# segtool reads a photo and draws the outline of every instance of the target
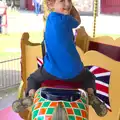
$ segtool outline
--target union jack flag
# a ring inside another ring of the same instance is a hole
[[[42,66],[43,62],[43,59],[37,57],[37,62],[38,68]]]
[[[95,81],[96,85],[96,94],[99,99],[103,102],[104,102],[109,111],[111,111],[110,103],[109,98],[109,91],[110,77],[110,71],[107,70],[96,66],[86,66],[89,70],[89,71],[95,75],[96,79]],[[38,67],[42,66],[43,62],[43,60],[39,58],[37,58]]]
[[[111,111],[110,103],[109,98],[109,91],[110,77],[110,71],[107,70],[96,66],[87,66],[87,67],[89,70],[91,72],[95,75],[96,79],[95,81],[96,85],[96,94],[99,99],[103,102],[104,102],[109,111]]]

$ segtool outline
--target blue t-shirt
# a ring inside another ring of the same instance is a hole
[[[73,78],[78,75],[79,75],[83,68],[83,64],[77,51],[73,39],[74,38],[72,29],[77,27],[80,24],[70,15],[64,15],[59,13],[53,12],[51,12],[48,17],[46,23],[45,38],[46,50],[46,54],[44,58],[44,67],[46,71],[52,75],[57,77],[61,79],[69,79]]]

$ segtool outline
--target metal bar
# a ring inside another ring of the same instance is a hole
[[[93,31],[93,38],[95,38],[96,32],[96,21],[98,9],[98,0],[94,0],[94,18]]]
[[[10,57],[8,58],[9,60],[0,61],[1,65],[0,63],[0,91],[4,89],[11,88],[19,84],[21,80],[21,73],[20,70],[21,72],[20,68],[21,70],[20,65],[20,59],[22,58],[17,58],[11,57],[13,58]]]
[[[3,63],[12,61],[22,59],[20,58],[17,58],[13,59],[2,61],[0,63]]]

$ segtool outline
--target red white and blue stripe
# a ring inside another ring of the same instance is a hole
[[[96,77],[95,84],[96,82],[96,92],[97,96],[101,101],[105,103],[106,107],[111,111],[110,103],[109,98],[109,92],[110,78],[110,71],[107,70],[96,66],[87,66],[90,72],[92,72]]]
[[[37,62],[38,68],[42,66],[43,62],[43,59],[39,58],[37,58]]]

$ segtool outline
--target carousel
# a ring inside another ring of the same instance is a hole
[[[79,88],[75,85],[71,84],[68,85],[65,81],[47,81],[47,80],[43,83],[41,88],[37,91],[34,97],[34,102],[32,106],[23,112],[19,113],[14,113],[22,119],[27,120],[120,120],[120,97],[119,90],[120,76],[119,72],[120,64],[120,38],[114,39],[109,36],[102,36],[96,37],[96,22],[97,14],[98,0],[94,0],[94,18],[93,33],[93,37],[89,36],[85,30],[84,26],[82,26],[76,30],[76,47],[79,53],[84,64],[96,77],[95,84],[96,82],[96,92],[97,96],[101,101],[105,103],[105,104],[108,109],[108,113],[104,117],[100,117],[96,115],[92,108],[88,104],[88,97],[86,93],[83,89]],[[21,74],[22,78],[20,86],[18,92],[18,99],[23,98],[27,85],[27,77],[40,66],[43,64],[44,48],[44,42],[40,43],[31,43],[29,40],[29,33],[23,33],[21,40]],[[47,17],[50,12],[47,7],[46,0],[44,0],[44,23]],[[62,87],[58,87],[59,84]]]

